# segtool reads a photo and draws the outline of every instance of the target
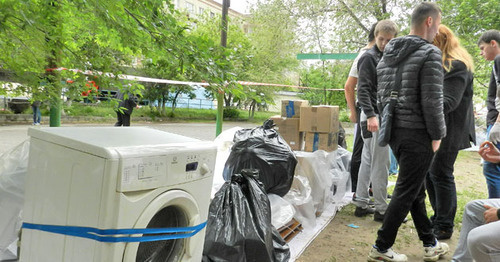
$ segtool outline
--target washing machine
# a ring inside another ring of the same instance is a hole
[[[144,127],[49,127],[28,129],[30,148],[23,217],[24,223],[20,239],[20,261],[32,262],[81,261],[97,261],[101,262],[122,261],[201,261],[205,231],[204,227],[207,217],[217,148],[212,142],[199,140]],[[147,234],[142,230],[165,229],[179,229],[190,237],[171,233],[174,238],[165,240],[137,242],[131,239],[165,236],[165,234]],[[87,237],[81,237],[81,229],[91,231],[84,231]],[[111,237],[107,233],[116,231]]]

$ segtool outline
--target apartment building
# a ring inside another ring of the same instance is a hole
[[[208,13],[211,17],[222,14],[222,4],[213,0],[173,0],[174,5],[176,9],[184,11],[191,15],[196,16],[201,14]],[[236,22],[241,24],[242,28],[246,34],[250,33],[251,29],[247,21],[247,15],[234,10],[230,8],[228,12],[228,16]]]

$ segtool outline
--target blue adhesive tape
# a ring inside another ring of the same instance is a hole
[[[165,228],[128,229],[101,229],[89,227],[69,226],[52,225],[28,223],[23,223],[22,228],[23,228],[71,236],[92,239],[101,242],[148,242],[164,240],[169,240],[187,238],[194,236],[206,226],[207,222],[206,221],[198,225],[191,227]],[[140,236],[141,237],[119,236],[111,236],[115,235],[146,234],[164,234],[169,233],[168,235]]]

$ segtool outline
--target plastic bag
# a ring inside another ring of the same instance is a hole
[[[290,251],[288,246],[271,223],[271,212],[268,197],[257,179],[258,170],[242,170],[241,174],[233,174],[230,182],[226,182],[216,194],[210,205],[203,254],[203,261],[229,261],[234,262],[257,261],[261,262],[272,261],[288,261],[290,257]]]
[[[291,203],[279,196],[274,194],[268,194],[268,196],[270,203],[272,217],[271,220],[272,224],[275,228],[279,229],[284,226],[293,219],[295,214],[295,210]]]
[[[314,208],[313,200],[311,194],[311,188],[309,182],[307,178],[302,176],[295,176],[292,186],[289,192],[284,197],[284,199],[291,203],[294,207],[296,211],[294,217],[305,229],[313,229],[316,225],[315,206]]]
[[[27,171],[29,152],[29,140],[27,140],[11,150],[5,153],[0,156],[0,240],[0,260],[17,259],[17,243],[18,233],[22,224],[21,214],[24,202],[25,180]]]
[[[284,196],[289,190],[292,184],[297,160],[294,153],[289,146],[278,133],[276,130],[272,129],[273,124],[273,120],[266,120],[262,126],[251,129],[243,129],[236,132],[233,139],[234,143],[224,168],[223,177],[227,182],[231,177],[231,175],[240,173],[242,169],[256,169],[260,171],[259,179],[264,185],[265,192]]]
[[[217,146],[217,153],[215,166],[214,171],[213,181],[211,195],[212,200],[217,191],[221,188],[225,181],[223,177],[223,172],[225,164],[230,154],[230,149],[234,142],[233,141],[234,135],[237,131],[242,129],[242,127],[234,127],[224,131],[215,138],[214,142]]]
[[[332,177],[329,172],[331,168],[331,164],[327,162],[327,153],[323,150],[318,150],[312,153],[299,151],[297,152],[298,166],[296,175],[305,177],[308,179],[311,190],[311,194],[316,214],[319,215],[323,212],[325,207],[332,197],[331,193]]]

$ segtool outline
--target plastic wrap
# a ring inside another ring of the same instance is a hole
[[[214,142],[217,146],[217,154],[215,166],[214,171],[214,176],[211,194],[211,198],[213,198],[216,192],[221,188],[225,181],[222,174],[224,169],[225,164],[230,154],[230,150],[233,144],[234,144],[233,140],[235,133],[239,130],[244,129],[241,127],[234,127],[225,131],[224,131],[217,136],[214,140]]]
[[[233,174],[237,174],[244,169],[256,169],[260,171],[259,179],[264,185],[266,192],[284,196],[289,190],[292,184],[297,160],[294,153],[288,145],[282,138],[276,130],[272,129],[273,124],[272,120],[266,120],[262,126],[251,129],[246,129],[238,130],[234,136],[234,143],[231,149],[231,152],[224,167],[223,176],[227,182]]]
[[[333,152],[328,155],[328,162],[332,164],[330,171],[332,178],[332,184],[331,189],[333,197],[333,201],[336,203],[341,203],[346,193],[351,191],[351,185],[350,172],[347,170],[350,165],[350,161],[352,153],[344,149],[339,147],[338,150]]]
[[[311,194],[311,188],[309,182],[307,178],[302,176],[295,176],[292,186],[289,192],[284,197],[284,199],[291,203],[295,209],[295,213],[294,218],[306,229],[311,229],[316,226],[316,222],[315,209],[313,201]]]
[[[272,217],[271,220],[273,226],[277,229],[279,229],[284,226],[293,219],[295,214],[295,210],[291,203],[279,196],[274,194],[268,194],[268,196],[270,203]]]
[[[23,209],[25,185],[25,179],[27,171],[29,152],[29,139],[16,147],[0,156],[0,240],[0,260],[17,259],[17,243],[18,233],[22,224],[21,214]]]
[[[233,174],[230,182],[226,182],[216,194],[210,205],[203,254],[203,261],[230,261],[234,262],[255,261],[263,262],[270,261],[288,261],[290,257],[290,251],[288,246],[271,223],[271,212],[269,200],[265,192],[256,177],[258,174],[258,170],[242,170],[241,174]]]
[[[309,152],[297,152],[298,167],[295,175],[307,177],[308,180],[311,187],[311,194],[316,214],[318,215],[324,211],[324,208],[327,202],[331,200],[331,192],[330,188],[332,184],[332,177],[330,174],[330,165],[327,161],[327,153],[321,149],[311,153]]]

